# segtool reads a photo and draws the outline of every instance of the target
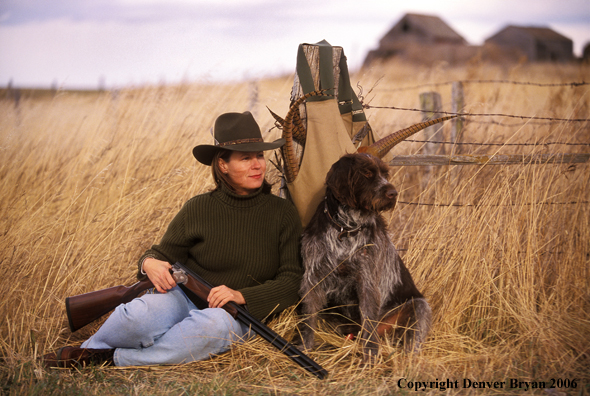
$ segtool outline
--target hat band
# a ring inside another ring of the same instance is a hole
[[[218,147],[222,147],[226,146],[242,144],[249,143],[260,143],[265,141],[261,138],[249,138],[247,139],[241,139],[229,141],[228,142],[218,143]]]

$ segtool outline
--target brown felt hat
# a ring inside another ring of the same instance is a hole
[[[216,119],[214,127],[214,133],[215,145],[202,144],[193,148],[193,154],[197,160],[203,164],[210,166],[217,151],[223,148],[228,150],[248,152],[255,152],[275,149],[280,147],[285,144],[285,139],[278,139],[273,142],[264,142],[258,125],[250,112],[248,111],[242,113],[226,113],[221,115]]]

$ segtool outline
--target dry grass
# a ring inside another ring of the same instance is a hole
[[[370,369],[361,365],[358,342],[342,340],[326,328],[320,335],[324,345],[310,354],[331,373],[328,380],[316,380],[258,338],[209,361],[171,367],[129,368],[93,368],[77,371],[41,370],[35,358],[64,344],[81,342],[98,327],[98,323],[71,335],[65,318],[64,297],[133,281],[138,256],[161,237],[169,221],[187,199],[212,187],[207,169],[197,164],[189,152],[194,145],[210,140],[209,129],[218,113],[251,109],[266,132],[274,126],[265,106],[280,114],[286,114],[292,78],[258,81],[256,98],[251,85],[154,87],[90,95],[62,92],[53,97],[22,97],[18,109],[8,100],[0,101],[0,267],[1,273],[0,380],[5,394],[264,394],[284,392],[290,394],[412,394],[416,391],[398,387],[398,380],[438,382],[458,381],[460,393],[522,394],[523,390],[509,388],[511,379],[552,383],[550,379],[575,380],[577,387],[527,391],[534,394],[589,394],[590,340],[590,165],[478,166],[392,169],[392,178],[404,202],[442,204],[436,207],[401,204],[388,216],[394,240],[419,286],[431,303],[435,320],[430,338],[419,355],[406,355],[393,345],[384,345],[380,363]],[[362,84],[366,102],[376,105],[417,108],[419,90],[393,91],[399,87],[464,79],[502,79],[542,82],[589,81],[590,68],[578,65],[521,65],[508,70],[476,63],[463,68],[450,68],[442,64],[429,68],[388,63],[352,77]],[[543,87],[502,84],[470,84],[465,87],[468,112],[590,118],[588,87]],[[484,123],[493,119],[481,117],[467,120],[465,142],[538,143],[534,146],[464,146],[463,152],[518,154],[554,152],[588,152],[588,146],[544,146],[546,142],[590,143],[589,123],[542,123],[496,118],[502,125]],[[381,135],[419,121],[419,113],[390,110],[372,110],[368,113],[373,129]],[[270,325],[288,339],[293,336],[298,317],[288,311]],[[503,390],[465,388],[463,380],[504,382]],[[415,153],[420,143],[401,143],[390,155]],[[450,111],[450,86],[439,86],[445,110]],[[425,394],[443,394],[434,383]]]

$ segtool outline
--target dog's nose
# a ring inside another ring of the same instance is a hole
[[[398,193],[394,187],[393,186],[389,188],[388,188],[386,192],[386,197],[390,199],[393,199],[397,197]]]

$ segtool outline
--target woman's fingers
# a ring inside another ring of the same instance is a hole
[[[224,285],[216,287],[212,288],[208,296],[207,300],[210,308],[220,308],[229,302],[233,301],[241,305],[246,304],[242,294],[238,291],[232,289]]]
[[[157,291],[161,293],[165,293],[168,290],[177,285],[170,273],[171,265],[167,262],[159,260],[152,258],[147,258],[143,264],[143,270],[147,275],[154,285]]]
[[[158,276],[157,280],[155,283],[152,281],[156,287],[156,288],[159,292],[164,293],[177,285],[176,284],[169,271],[167,269],[163,272],[160,272]]]
[[[168,267],[164,273],[164,278],[163,282],[166,289],[167,290],[168,290],[176,286],[176,282],[172,276],[171,272],[170,274],[170,268],[172,267]]]

